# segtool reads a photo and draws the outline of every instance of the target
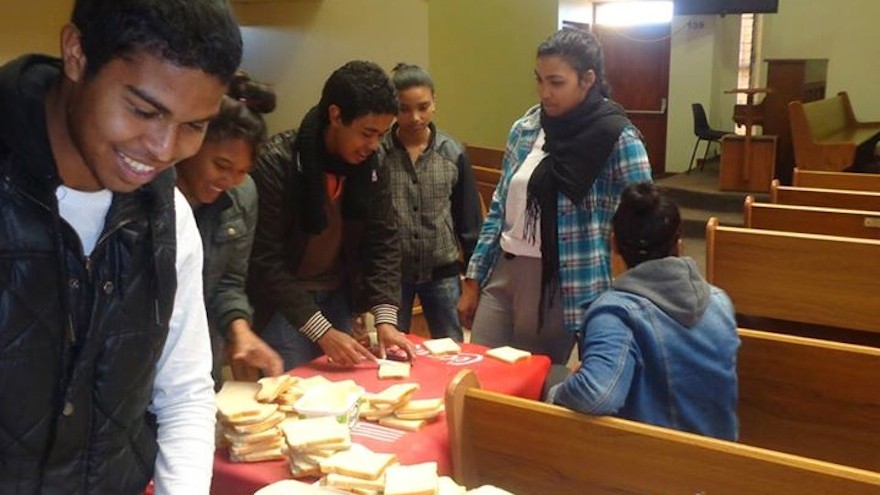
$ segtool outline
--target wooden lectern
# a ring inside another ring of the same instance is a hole
[[[748,101],[739,115],[745,128],[745,136],[730,134],[723,137],[721,143],[721,162],[719,178],[719,190],[726,191],[769,192],[770,182],[775,176],[776,136],[754,136],[752,130],[755,121],[760,112],[754,104],[754,94],[771,92],[766,88],[742,88],[724,91],[727,94],[745,93]]]

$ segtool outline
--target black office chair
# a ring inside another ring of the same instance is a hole
[[[700,170],[702,170],[712,142],[720,143],[721,138],[729,132],[712,129],[709,125],[704,108],[701,103],[693,103],[692,106],[694,125],[694,133],[697,138],[692,154],[687,171],[688,174],[693,168],[693,163],[697,149],[701,141],[707,141],[702,164],[700,166]]]

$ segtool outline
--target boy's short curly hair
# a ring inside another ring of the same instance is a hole
[[[367,61],[351,61],[334,71],[324,84],[321,99],[318,106],[322,118],[326,118],[329,105],[336,105],[340,110],[342,122],[348,125],[353,120],[359,117],[370,114],[377,114],[396,115],[398,111],[398,103],[395,89],[386,73],[377,64]]]
[[[111,60],[139,51],[144,51],[181,67],[194,68],[216,77],[225,84],[229,82],[241,62],[242,42],[240,31],[225,0],[76,0],[70,21],[80,30],[82,48],[87,60],[87,76],[93,76]]]

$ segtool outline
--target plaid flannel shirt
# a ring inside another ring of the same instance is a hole
[[[641,140],[639,131],[630,124],[623,131],[613,149],[606,165],[592,186],[583,204],[576,205],[559,193],[558,204],[559,287],[561,294],[565,329],[573,333],[579,330],[590,303],[610,286],[611,274],[610,232],[612,218],[624,189],[631,184],[652,180],[651,170],[646,150]],[[465,276],[477,280],[481,287],[487,283],[501,250],[499,241],[504,225],[507,192],[510,181],[532,148],[540,131],[540,106],[536,105],[514,124],[509,135],[502,167],[502,174],[495,191],[476,246]]]

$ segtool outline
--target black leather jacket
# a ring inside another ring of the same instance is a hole
[[[60,182],[47,137],[43,96],[59,77],[58,60],[35,56],[19,59],[0,69],[0,493],[33,494],[133,494],[142,492],[152,476],[157,449],[154,420],[147,412],[156,365],[164,346],[176,288],[175,267],[176,238],[172,171],[133,193],[114,195],[103,232],[90,257],[84,257],[78,235],[60,218],[55,191]]]
[[[296,131],[289,130],[273,136],[265,146],[251,175],[256,183],[259,199],[259,212],[250,265],[248,293],[255,310],[254,320],[256,329],[261,329],[276,310],[280,311],[295,328],[300,328],[318,309],[313,297],[304,289],[294,275],[304,253],[309,237],[302,227],[303,201],[303,180],[296,149]],[[399,306],[400,282],[400,245],[398,240],[397,223],[391,200],[387,173],[380,166],[370,187],[368,212],[359,212],[359,219],[343,211],[344,231],[344,263],[355,311],[362,312],[380,304]]]

